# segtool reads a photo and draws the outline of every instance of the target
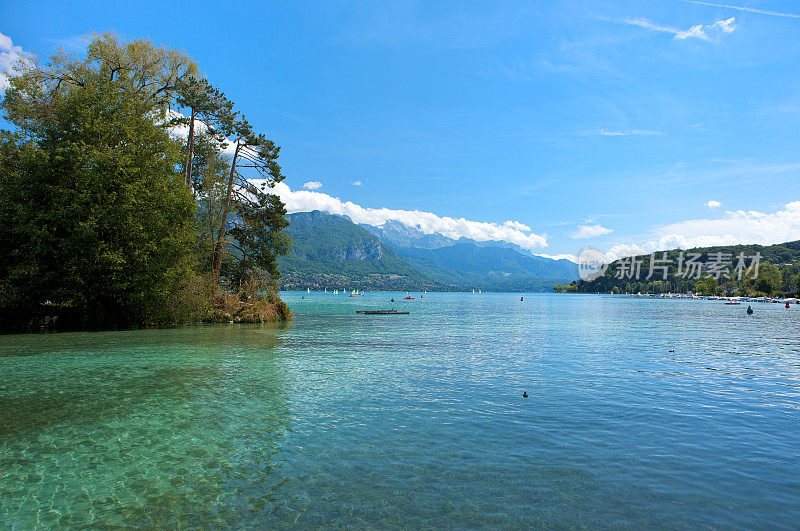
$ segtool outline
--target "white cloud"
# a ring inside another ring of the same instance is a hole
[[[316,190],[322,187],[323,186],[321,182],[317,181],[311,181],[307,182],[302,185],[304,189],[311,190]]]
[[[713,209],[717,208],[721,206],[721,202],[713,200],[709,200],[708,202],[703,205],[706,206],[711,209]]]
[[[702,5],[727,8],[747,12],[774,16],[800,19],[800,15],[758,9],[746,7],[721,4],[700,1],[698,0],[684,0],[687,2]]]
[[[573,254],[560,254],[552,255],[540,253],[535,253],[535,256],[538,256],[555,260],[560,260],[565,259],[577,263],[579,258]]]
[[[570,237],[574,239],[583,239],[596,237],[614,232],[612,230],[597,224],[593,225],[579,225],[578,230],[570,234]]]
[[[505,221],[503,225],[507,227],[521,231],[527,232],[531,232],[533,230],[529,226],[517,221],[512,221],[508,220],[510,221]]]
[[[641,17],[637,18],[629,18],[613,21],[648,29],[653,31],[669,33],[673,35],[675,39],[682,40],[693,38],[708,41],[712,40],[709,33],[718,33],[720,32],[730,34],[735,30],[735,16],[729,19],[717,21],[713,24],[707,25],[698,24],[684,30],[670,26],[659,25],[646,18]]]
[[[274,185],[273,192],[281,197],[289,213],[318,210],[332,214],[348,216],[353,222],[379,226],[391,219],[421,231],[426,234],[439,233],[454,239],[465,237],[478,241],[505,241],[530,250],[548,246],[546,236],[533,233],[529,227],[516,221],[508,221],[502,224],[476,221],[459,218],[444,217],[428,212],[416,210],[397,210],[386,208],[369,208],[319,192],[299,190],[293,190],[283,182]]]
[[[350,183],[354,186],[361,186],[363,184],[362,181],[358,180],[357,180]]]
[[[653,231],[653,239],[639,244],[617,244],[607,251],[606,255],[613,259],[636,254],[646,254],[657,251],[679,248],[684,249],[722,245],[751,244],[769,245],[791,241],[800,240],[800,201],[795,201],[786,204],[783,209],[770,213],[740,210],[727,212],[721,217],[713,219],[704,219],[688,220],[657,227]]]
[[[663,135],[663,133],[656,131],[636,129],[630,130],[620,130],[616,131],[603,128],[595,131],[590,131],[590,135],[591,134],[602,136],[646,136]]]
[[[20,45],[14,45],[10,37],[0,33],[0,92],[3,92],[10,87],[8,76],[17,73],[17,68],[20,62],[26,62],[32,60],[32,55],[24,51]]]
[[[721,29],[724,33],[732,33],[736,29],[735,22],[735,16],[725,20],[721,20],[714,23],[711,27],[713,28],[717,28]]]

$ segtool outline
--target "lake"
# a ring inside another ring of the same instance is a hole
[[[369,293],[364,297],[315,293],[285,293],[297,319],[288,324],[193,326],[174,329],[0,336],[0,528],[107,526],[272,527],[631,527],[794,528],[800,520],[800,307],[754,303],[755,315],[717,301],[659,300],[597,295],[506,294],[431,294],[405,302],[402,294]],[[355,310],[393,307],[410,315],[359,315]]]

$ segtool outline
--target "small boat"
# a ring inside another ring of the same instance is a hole
[[[742,303],[738,302],[732,301],[728,301],[723,304],[728,305],[739,305]]]
[[[403,298],[406,300],[410,300],[414,299],[414,297],[409,295],[409,296]]]
[[[371,315],[407,315],[410,313],[406,311],[386,310],[360,310],[355,312],[358,314]]]

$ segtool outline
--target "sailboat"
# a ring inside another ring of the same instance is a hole
[[[310,288],[307,288],[307,293],[310,293]]]
[[[350,297],[356,297],[357,295],[357,290],[353,290],[349,296]]]

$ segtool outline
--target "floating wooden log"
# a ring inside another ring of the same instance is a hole
[[[374,315],[406,315],[410,313],[406,311],[402,312],[393,310],[357,310],[356,312],[357,314]]]

